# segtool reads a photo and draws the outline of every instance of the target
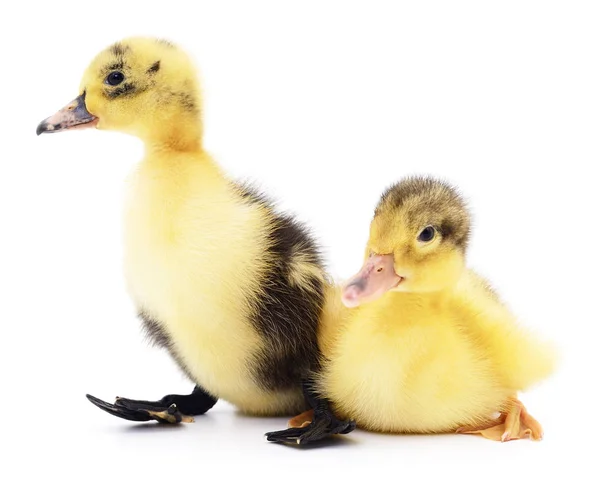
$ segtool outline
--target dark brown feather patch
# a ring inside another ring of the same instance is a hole
[[[111,90],[106,90],[106,94],[108,98],[113,99],[117,98],[122,96],[131,95],[137,91],[137,87],[133,83],[129,82],[126,82],[121,85]]]
[[[160,60],[157,61],[146,71],[150,74],[158,72],[160,68]]]

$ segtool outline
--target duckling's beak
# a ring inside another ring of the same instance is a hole
[[[368,258],[359,272],[354,276],[343,286],[342,293],[342,302],[347,307],[355,307],[363,303],[375,300],[380,297],[389,290],[399,285],[403,278],[397,275],[394,268],[394,258],[393,254],[387,254],[383,255],[373,255]]]
[[[81,129],[79,128],[95,127],[98,119],[89,113],[86,107],[85,100],[85,92],[61,109],[55,114],[42,121],[38,126],[36,131],[37,135],[44,133],[52,133],[74,128]]]

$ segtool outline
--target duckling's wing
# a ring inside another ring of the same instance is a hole
[[[556,364],[557,354],[555,346],[523,326],[510,311],[487,286],[482,283],[482,279],[471,272],[470,279],[463,282],[459,294],[459,308],[467,325],[467,331],[485,356],[492,358],[503,378],[503,385],[513,391],[523,391],[552,374]]]

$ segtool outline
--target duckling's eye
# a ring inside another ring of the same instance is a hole
[[[105,81],[105,83],[112,86],[116,86],[123,82],[125,78],[124,74],[122,72],[116,71],[112,71],[107,77]]]
[[[422,242],[427,242],[432,241],[435,235],[435,229],[431,226],[426,226],[428,227],[424,228],[418,236],[418,240]]]

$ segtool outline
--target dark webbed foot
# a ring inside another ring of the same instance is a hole
[[[156,402],[138,401],[122,398],[117,398],[114,404],[108,403],[91,395],[87,394],[88,400],[101,409],[115,416],[128,420],[141,422],[155,420],[162,423],[176,424],[182,422],[194,422],[194,417],[183,415],[174,403],[167,406],[162,404],[160,401]]]
[[[324,439],[332,435],[349,433],[355,429],[355,422],[350,420],[344,421],[338,420],[329,410],[323,411],[316,410],[312,422],[305,427],[297,428],[291,428],[284,430],[266,433],[267,440],[273,442],[302,444],[306,444]]]
[[[117,397],[113,405],[88,394],[87,399],[101,409],[115,416],[128,420],[141,422],[155,420],[161,423],[177,424],[183,422],[194,422],[193,416],[203,414],[215,405],[217,399],[206,392],[201,387],[196,387],[191,395],[168,395],[157,401],[140,401]]]
[[[303,386],[304,393],[307,403],[313,408],[295,417],[290,423],[293,426],[285,430],[270,432],[265,434],[269,442],[292,443],[300,445],[318,441],[333,435],[350,433],[355,429],[356,425],[354,421],[350,420],[342,421],[336,418],[329,406],[328,400],[319,396],[316,394],[310,381],[304,381]]]

